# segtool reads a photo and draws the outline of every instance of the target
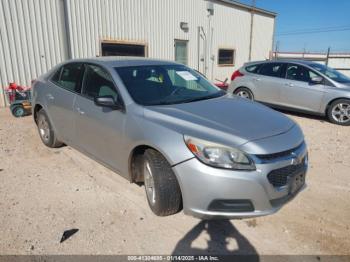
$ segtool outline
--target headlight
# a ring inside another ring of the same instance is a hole
[[[228,169],[239,170],[256,170],[255,165],[251,159],[243,152],[237,149],[229,147],[199,139],[190,137],[188,136],[184,136],[185,142],[190,151],[202,162],[208,165],[215,167]]]

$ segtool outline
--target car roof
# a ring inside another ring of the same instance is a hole
[[[308,65],[316,64],[318,63],[310,60],[292,59],[276,59],[274,60],[269,60],[255,61],[249,62],[245,64],[247,66],[256,64],[265,63],[279,63],[277,62],[286,63],[295,63],[299,64]]]
[[[88,63],[92,63],[104,65],[110,67],[116,67],[135,66],[156,65],[183,65],[173,61],[145,58],[139,57],[117,56],[106,56],[104,57],[97,57],[82,59],[73,59],[66,62],[66,63],[79,62]]]

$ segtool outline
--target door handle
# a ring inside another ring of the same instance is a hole
[[[289,83],[285,83],[286,86],[293,87],[294,85],[295,84]]]
[[[80,115],[84,115],[85,113],[86,112],[82,111],[78,106],[76,109]]]
[[[260,81],[262,79],[258,78],[254,78],[255,81]]]
[[[49,100],[54,100],[54,96],[52,94],[48,94],[46,95]]]

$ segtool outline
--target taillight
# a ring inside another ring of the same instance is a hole
[[[237,70],[232,74],[231,79],[232,82],[233,80],[234,82],[235,78],[240,77],[245,75],[243,74],[238,70]]]

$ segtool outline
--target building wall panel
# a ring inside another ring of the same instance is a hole
[[[19,84],[28,86],[33,79],[45,72],[56,64],[67,59],[67,51],[65,39],[65,35],[64,22],[62,14],[63,0],[1,0],[0,5],[0,31],[1,35],[0,52],[0,74],[0,83],[2,90],[7,86],[9,82],[15,82]],[[0,105],[4,104],[3,96],[1,94]]]
[[[274,19],[271,19],[271,17],[259,14],[254,14],[253,30],[252,51],[252,61],[257,60],[265,60],[269,59],[270,55],[270,51],[272,51],[273,40],[274,26]]]
[[[0,56],[0,75],[1,86],[6,86],[13,81],[23,85],[29,85],[31,80],[43,73],[56,64],[69,58],[69,53],[74,58],[92,57],[101,55],[100,45],[102,40],[134,42],[147,44],[148,57],[171,60],[175,60],[174,39],[188,40],[188,65],[194,68],[198,69],[198,27],[203,27],[208,39],[208,52],[204,53],[204,41],[200,42],[199,54],[200,58],[206,57],[208,62],[207,75],[210,79],[222,79],[229,78],[232,72],[248,60],[249,50],[250,11],[244,8],[234,6],[214,0],[214,14],[210,22],[213,32],[209,27],[209,22],[207,8],[207,1],[200,0],[70,0],[0,0],[0,31],[1,35]],[[254,32],[253,59],[265,59],[271,50],[274,18],[255,13]],[[222,67],[217,65],[218,48],[232,48],[236,50],[235,65]],[[187,22],[190,30],[186,33],[179,27],[181,22]],[[201,60],[199,64],[200,71],[204,72],[204,64]],[[67,19],[67,31],[66,33],[65,14]]]

